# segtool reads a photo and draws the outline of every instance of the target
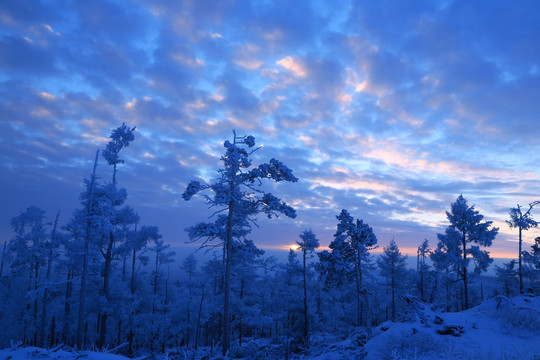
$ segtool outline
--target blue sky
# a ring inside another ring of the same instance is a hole
[[[540,200],[539,142],[540,138],[540,30],[538,1],[335,1],[41,1],[9,0],[0,2],[0,220],[0,235],[6,240],[12,237],[8,220],[32,204],[45,209],[51,221],[59,208],[63,224],[77,206],[83,178],[90,175],[95,150],[104,147],[111,130],[124,122],[138,129],[135,142],[123,153],[127,163],[119,168],[118,181],[128,189],[129,203],[138,211],[144,224],[157,225],[168,242],[181,246],[187,239],[184,228],[211,215],[200,198],[185,203],[180,196],[189,180],[211,180],[217,172],[223,142],[236,130],[240,135],[252,135],[265,147],[256,153],[256,162],[277,158],[292,168],[300,182],[265,187],[297,209],[298,219],[260,220],[260,228],[253,231],[252,238],[261,248],[288,248],[305,228],[312,228],[324,245],[328,245],[336,228],[335,217],[343,207],[372,226],[382,246],[394,237],[399,247],[412,254],[425,238],[435,248],[437,235],[448,224],[444,212],[460,193],[501,230],[491,252],[499,256],[517,253],[516,234],[505,225],[510,207]],[[110,179],[111,171],[102,159],[97,171],[104,181]],[[524,240],[530,244],[539,231],[528,231]]]

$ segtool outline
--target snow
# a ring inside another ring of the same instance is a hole
[[[29,347],[19,348],[15,347],[15,348],[0,350],[0,359],[3,360],[79,360],[77,359],[86,360],[126,360],[126,357],[105,352],[83,351],[65,350],[58,347],[50,350],[34,347]]]
[[[313,334],[309,354],[291,354],[291,359],[335,360],[346,359],[466,359],[540,360],[540,297],[523,295],[509,299],[503,296],[498,296],[487,300],[478,306],[463,312],[449,313],[435,311],[432,305],[426,305],[411,297],[408,312],[403,314],[404,322],[386,322],[377,327],[369,337],[365,330],[357,330],[344,339],[336,335],[325,333]],[[281,347],[268,339],[254,339],[246,338],[242,348],[232,346],[230,357],[213,356],[209,348],[203,348],[198,351],[184,349],[170,350],[165,354],[148,356],[139,358],[158,358],[163,360],[176,359],[274,359],[283,358]],[[108,352],[75,351],[67,347],[60,346],[49,350],[33,347],[20,348],[13,344],[11,348],[0,350],[0,360],[79,360],[124,360],[128,358]],[[439,334],[449,328],[457,329],[456,336]]]
[[[386,322],[379,327],[380,334],[370,339],[364,348],[367,354],[366,359],[380,359],[384,358],[399,359],[511,359],[540,359],[540,298],[524,295],[510,299],[500,295],[488,300],[474,308],[459,313],[439,313],[418,303],[414,304],[416,313],[412,321],[403,323],[394,323]],[[464,331],[458,336],[442,335],[438,333],[450,328]]]

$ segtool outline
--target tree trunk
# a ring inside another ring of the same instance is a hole
[[[464,310],[466,310],[469,308],[468,289],[467,269],[466,258],[467,260],[466,253],[466,235],[464,231],[463,231],[462,235],[463,255],[463,259],[464,263],[462,269],[463,269],[464,299]]]
[[[189,294],[187,306],[186,312],[187,310],[187,318],[186,339],[186,346],[188,349],[190,345],[191,331],[191,320],[190,315],[191,311],[192,291],[192,273],[190,270],[189,275]]]
[[[392,274],[391,283],[391,290],[392,310],[392,321],[395,322],[396,320],[396,312],[395,293],[395,266],[396,265],[392,264],[392,269],[391,276]]]
[[[88,256],[91,224],[90,217],[91,206],[93,195],[93,190],[96,177],[95,176],[99,151],[97,149],[90,186],[90,192],[86,209],[87,223],[85,237],[83,257],[83,266],[81,280],[81,284],[79,304],[78,322],[77,331],[77,348],[81,350],[83,343],[83,321],[85,309],[87,275],[88,269]]]
[[[109,290],[109,285],[111,269],[113,255],[114,237],[113,231],[109,231],[109,241],[107,245],[107,249],[105,253],[102,253],[105,262],[104,266],[103,275],[103,294],[108,302],[110,297]]]
[[[36,295],[33,302],[33,323],[37,325],[38,317],[38,300],[37,295]],[[35,267],[34,288],[35,294],[37,294],[38,290],[39,265],[39,263],[37,259],[36,260]],[[34,328],[33,343],[34,346],[38,346],[38,330]]]
[[[360,326],[362,325],[362,319],[361,298],[360,299],[361,285],[362,278],[361,269],[361,264],[360,255],[358,250],[355,251],[356,259],[356,266],[355,273],[356,283],[357,317],[357,325]]]
[[[135,273],[136,255],[136,251],[137,250],[133,249],[132,258],[131,281],[130,284],[130,289],[132,296],[135,292]]]
[[[117,337],[116,346],[119,346],[121,344],[122,326],[122,319],[119,319],[118,324],[118,328]]]
[[[124,252],[123,257],[122,275],[122,281],[125,282],[126,280],[126,265],[128,254],[127,252]]]
[[[198,346],[198,342],[200,334],[200,327],[202,311],[204,297],[205,291],[205,284],[203,281],[202,285],[203,285],[198,315],[196,331],[195,336],[195,340],[194,349],[197,350]]]
[[[242,311],[240,311],[239,318],[239,347],[243,346],[242,345],[242,334],[243,336],[242,330],[243,332],[242,325]],[[244,302],[243,301],[244,291],[244,280],[242,277],[241,281],[240,296],[240,303]]]
[[[522,269],[522,228],[523,227],[519,226],[519,246],[518,244],[519,250],[518,261],[518,265],[519,271],[518,269],[519,279],[519,286],[520,294],[524,294],[523,288]]]
[[[52,316],[51,320],[50,335],[49,346],[52,347],[56,344],[56,321],[55,316]]]
[[[2,255],[0,263],[0,278],[2,277],[4,264],[5,254],[6,253],[7,241],[5,241],[3,247]]]
[[[424,290],[424,272],[422,268],[422,271],[420,273],[420,288],[421,300],[424,301],[425,301]]]
[[[47,267],[46,278],[45,280],[46,282],[42,300],[42,310],[40,322],[40,326],[39,347],[43,348],[45,341],[45,323],[46,321],[49,296],[49,283],[53,259],[53,251],[55,243],[56,233],[60,211],[58,211],[56,217],[51,235],[51,241],[49,250]],[[51,336],[55,336],[52,333]]]
[[[223,334],[222,355],[225,356],[229,350],[230,344],[230,286],[231,258],[232,242],[232,219],[234,214],[233,210],[234,204],[232,197],[234,192],[234,178],[230,182],[230,193],[231,199],[229,202],[229,206],[227,220],[226,237],[225,241],[226,241],[225,247],[226,251],[225,258],[226,266],[225,270],[224,291],[224,307],[223,330]]]
[[[113,231],[109,231],[109,241],[107,245],[107,249],[105,253],[102,253],[105,261],[103,273],[103,294],[105,297],[107,304],[110,299],[110,294],[109,285],[111,270],[114,240],[114,236]],[[102,347],[106,345],[107,326],[107,322],[108,316],[107,310],[104,310],[101,314],[101,322],[99,330],[99,346]]]
[[[106,311],[105,311],[101,313],[101,316],[99,330],[99,336],[98,347],[102,348],[106,345],[107,325],[108,315]]]
[[[304,337],[304,343],[307,349],[308,347],[309,349],[309,327],[308,312],[307,291],[307,287],[306,264],[306,254],[307,250],[304,245],[303,254],[303,269],[304,301],[304,329],[303,333]]]

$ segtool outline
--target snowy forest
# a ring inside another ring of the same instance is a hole
[[[538,226],[532,215],[535,203],[509,208],[507,224],[519,236],[515,259],[498,266],[493,265],[488,249],[497,238],[498,229],[461,195],[445,209],[449,225],[438,234],[436,244],[419,238],[415,266],[411,268],[397,241],[381,246],[372,228],[359,215],[344,209],[335,215],[335,234],[327,250],[321,249],[317,235],[308,227],[298,234],[296,250],[290,249],[286,263],[266,254],[250,235],[258,217],[296,217],[296,211],[277,195],[265,191],[265,185],[275,182],[297,182],[293,171],[276,158],[261,164],[252,164],[252,153],[260,150],[253,136],[239,136],[234,132],[231,140],[225,141],[221,167],[209,184],[195,179],[186,186],[182,201],[198,201],[208,204],[208,215],[185,230],[191,242],[202,248],[176,263],[174,253],[157,226],[141,226],[137,209],[130,207],[128,192],[117,180],[117,172],[122,172],[123,154],[136,139],[136,129],[123,124],[112,131],[106,147],[96,151],[93,168],[80,170],[86,176],[79,195],[80,207],[71,213],[68,222],[60,223],[58,214],[48,214],[31,204],[9,220],[13,231],[12,237],[1,244],[0,291],[0,347],[34,347],[51,349],[60,345],[76,350],[112,351],[132,358],[160,354],[176,354],[178,359],[220,356],[235,358],[306,358],[325,347],[326,358],[361,358],[364,346],[395,323],[422,321],[428,312],[447,313],[465,313],[494,299],[508,303],[515,299],[536,305],[540,290],[540,237],[532,247],[523,243],[528,230]],[[512,326],[508,332],[540,334],[540,308],[521,306],[510,317],[498,316]],[[382,358],[400,359],[428,357],[436,351],[434,341],[415,341],[415,354],[402,347],[400,354],[390,347]],[[441,331],[456,336],[467,329],[445,326]],[[348,339],[349,352],[331,348]],[[98,170],[97,164],[104,160],[109,165]],[[486,275],[489,266],[496,270]]]

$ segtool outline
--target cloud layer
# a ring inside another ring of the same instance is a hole
[[[339,211],[344,208],[370,224],[384,246],[393,236],[402,249],[414,249],[426,238],[435,246],[437,232],[443,232],[446,221],[444,212],[461,193],[502,230],[492,252],[499,254],[516,253],[515,236],[504,223],[510,207],[540,199],[539,142],[540,72],[540,24],[535,17],[540,5],[536,2],[465,3],[456,1],[397,3],[392,1],[327,3],[322,1],[299,2],[201,1],[95,1],[89,2],[56,1],[49,3],[10,0],[0,4],[0,186],[2,199],[0,232],[5,240],[12,236],[8,220],[30,205],[41,206],[52,217],[60,208],[65,222],[75,207],[84,176],[89,176],[96,149],[104,147],[111,130],[123,122],[138,129],[135,142],[125,151],[126,164],[119,169],[119,182],[128,189],[130,204],[139,211],[144,223],[158,225],[169,242],[181,245],[187,238],[183,228],[210,215],[201,200],[186,203],[179,196],[189,181],[196,178],[210,180],[217,172],[223,142],[236,132],[253,135],[264,148],[257,153],[257,162],[276,157],[289,166],[300,179],[299,183],[267,187],[299,210],[297,220],[261,220],[252,237],[260,247],[283,247],[295,242],[303,229],[311,227],[325,246],[331,241]],[[102,159],[99,172],[105,180],[111,173]],[[527,232],[528,243],[539,234]]]

